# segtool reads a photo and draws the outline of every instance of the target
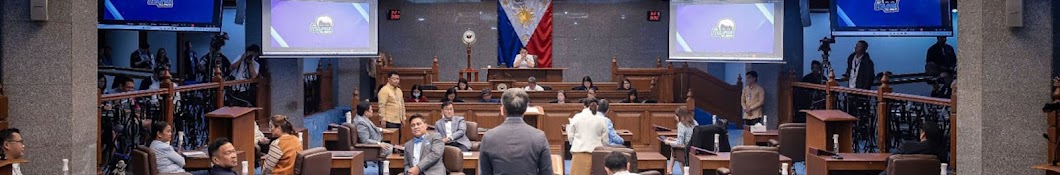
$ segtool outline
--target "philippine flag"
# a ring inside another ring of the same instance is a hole
[[[551,66],[552,44],[552,0],[498,0],[498,45],[498,64],[506,64],[509,68],[513,64],[515,56],[518,55],[520,48],[525,46],[530,54],[537,56],[537,66],[546,68]]]

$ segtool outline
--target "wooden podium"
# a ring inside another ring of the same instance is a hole
[[[212,141],[220,137],[227,137],[232,143],[236,150],[246,152],[238,159],[247,161],[249,165],[255,165],[254,155],[255,151],[254,147],[257,142],[254,138],[254,119],[261,108],[235,107],[223,107],[207,114],[209,134],[209,140]]]
[[[531,76],[536,78],[538,82],[563,82],[563,72],[566,68],[485,68],[487,71],[487,81],[494,80],[511,80],[519,82],[526,82]]]
[[[801,110],[807,114],[807,121],[806,146],[811,147],[825,149],[831,151],[833,147],[832,134],[839,134],[839,153],[848,153],[853,152],[853,142],[852,138],[853,126],[858,119],[840,110]]]
[[[4,160],[0,161],[0,175],[11,175],[13,171],[13,165],[17,163],[21,164],[24,163],[29,162],[23,159],[14,159],[12,160]]]

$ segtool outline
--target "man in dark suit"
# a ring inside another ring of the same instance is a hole
[[[945,71],[952,71],[956,69],[956,64],[957,60],[954,48],[946,43],[947,39],[943,36],[939,36],[937,39],[937,43],[932,46],[927,50],[926,63],[934,63],[938,69],[936,70]]]
[[[871,89],[872,85],[876,78],[875,77],[874,64],[871,58],[867,52],[868,43],[863,40],[858,41],[854,52],[848,57],[846,73],[843,76],[848,79],[849,87],[861,89]]]
[[[483,175],[504,174],[528,174],[551,175],[552,171],[549,144],[543,132],[525,123],[523,117],[530,99],[524,90],[517,88],[509,88],[503,93],[501,113],[507,116],[504,123],[495,128],[488,131],[484,136],[480,147],[479,168],[479,174]]]
[[[823,73],[823,67],[821,62],[816,60],[815,60],[811,62],[811,73],[807,74],[801,78],[801,82],[811,83],[818,84],[823,84],[828,80],[826,79]]]
[[[442,118],[435,123],[436,130],[442,136],[442,142],[447,145],[459,148],[465,152],[469,150],[471,144],[470,140],[466,137],[467,129],[464,117],[460,116],[455,116],[455,111],[453,102],[442,102]]]
[[[139,45],[138,50],[136,50],[130,54],[130,67],[134,68],[143,69],[151,69],[155,67],[155,64],[153,56],[150,51],[150,45],[146,42],[140,42]]]
[[[893,152],[892,155],[905,154],[918,154],[933,155],[937,157],[941,163],[948,163],[948,152],[946,152],[947,142],[944,138],[942,131],[935,122],[929,121],[923,121],[920,127],[919,141],[908,141],[904,142],[898,147],[897,151]],[[884,172],[879,175],[886,175],[886,173]]]
[[[406,149],[404,156],[406,160],[404,164],[406,175],[418,175],[427,174],[432,175],[441,174],[445,174],[446,170],[441,160],[444,148],[444,144],[437,133],[428,132],[424,117],[422,115],[416,114],[409,118],[413,139],[408,142],[404,145]]]

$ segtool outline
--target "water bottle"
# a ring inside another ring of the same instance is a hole
[[[717,115],[713,115],[712,118],[712,123],[716,125],[719,124],[717,119]]]
[[[63,175],[69,175],[69,159],[62,159],[62,164],[63,162],[62,169]]]
[[[303,132],[298,132],[298,136],[299,142],[304,142],[303,137]]]
[[[345,115],[346,119],[346,123],[352,123],[352,116],[351,112],[347,112]]]
[[[381,174],[390,174],[390,169],[389,167],[390,161],[383,160],[385,161],[382,162],[383,169],[382,167],[383,171]]]
[[[769,125],[767,124],[768,116],[764,115],[763,114],[762,121],[762,125],[768,128]]]
[[[838,145],[839,139],[839,134],[833,134],[832,138],[833,140],[833,150],[835,153],[839,153],[839,143]]]
[[[249,170],[248,161],[242,161],[241,164],[242,168],[241,166],[241,172],[243,175],[247,175],[249,174]]]
[[[719,144],[720,140],[720,134],[714,134],[714,151],[716,152],[720,152],[720,148]]]
[[[683,170],[682,173],[685,174],[690,174],[689,170],[689,166],[684,166],[682,170]]]
[[[177,136],[177,150],[179,151],[183,151],[184,149],[183,150],[184,141],[184,137],[185,135],[183,131],[178,131]]]
[[[787,175],[789,174],[787,170],[788,170],[789,164],[787,163],[782,163],[781,165],[780,174],[783,175]]]

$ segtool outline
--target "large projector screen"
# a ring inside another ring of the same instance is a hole
[[[669,41],[669,53],[671,61],[729,62],[782,62],[783,48],[782,42],[783,34],[783,3],[779,0],[675,0],[670,2]]]
[[[263,53],[265,57],[342,57],[373,56],[378,54],[378,41],[377,0],[263,0],[262,23]]]

